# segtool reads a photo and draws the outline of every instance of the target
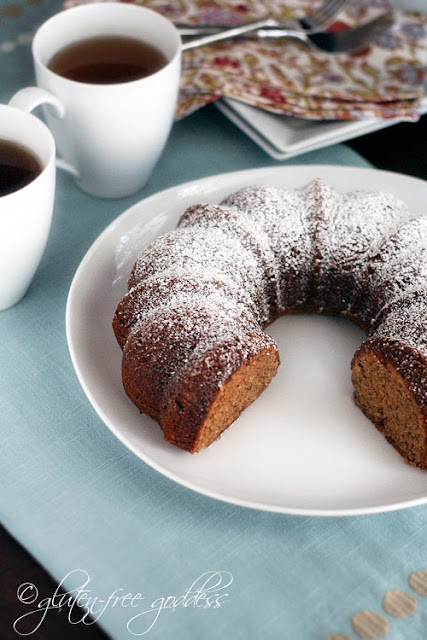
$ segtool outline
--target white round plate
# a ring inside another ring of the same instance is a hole
[[[340,516],[393,510],[427,502],[427,473],[407,465],[354,404],[350,375],[351,358],[364,336],[360,330],[345,320],[321,316],[282,316],[268,331],[278,341],[282,362],[279,372],[269,387],[211,447],[193,456],[163,441],[162,432],[156,423],[139,412],[126,396],[121,383],[121,351],[114,338],[111,323],[116,306],[126,290],[126,280],[140,248],[164,231],[175,227],[180,216],[189,205],[199,202],[218,202],[229,193],[249,184],[274,184],[289,188],[301,187],[317,176],[342,192],[358,189],[389,191],[404,199],[415,214],[423,214],[427,195],[427,182],[402,175],[374,170],[327,166],[295,166],[260,169],[212,176],[166,190],[140,202],[118,217],[97,239],[84,258],[73,280],[68,299],[66,317],[67,338],[73,363],[81,384],[94,408],[111,431],[142,460],[169,478],[200,493],[228,502],[258,509],[295,514]]]

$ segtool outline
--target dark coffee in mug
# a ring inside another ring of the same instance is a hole
[[[13,141],[0,139],[0,197],[10,194],[26,186],[36,178],[42,171],[42,167],[38,159],[28,149]]]
[[[79,82],[91,84],[114,84],[128,82],[146,77],[155,73],[165,66],[168,62],[164,54],[151,44],[140,40],[124,36],[110,36],[106,35],[92,38],[72,43],[55,54],[47,65],[50,70],[63,77]]]

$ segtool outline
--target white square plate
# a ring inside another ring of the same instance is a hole
[[[215,102],[216,107],[268,154],[275,159],[284,160],[301,154],[348,140],[385,128],[401,121],[397,119],[386,120],[382,119],[374,119],[358,121],[314,121],[273,114],[243,103],[233,99],[224,98]],[[421,114],[427,113],[427,94],[421,103]]]

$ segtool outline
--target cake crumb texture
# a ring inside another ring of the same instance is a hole
[[[417,402],[406,380],[399,372],[395,364],[391,360],[384,357],[373,349],[364,349],[355,356],[352,368],[352,381],[355,391],[355,399],[356,403],[366,415],[384,435],[409,464],[422,468],[426,468],[426,433],[423,415]]]

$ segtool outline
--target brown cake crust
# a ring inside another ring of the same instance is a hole
[[[259,342],[263,339],[259,336],[245,336],[246,345],[242,350],[242,340],[235,340],[230,343],[226,343],[215,349],[202,361],[196,371],[186,379],[182,378],[170,394],[161,416],[160,423],[164,432],[165,440],[177,446],[193,453],[212,444],[221,433],[238,418],[242,411],[253,402],[268,385],[276,374],[279,363],[278,351],[273,343],[260,349]],[[229,369],[231,364],[232,371],[224,381],[217,374],[224,368]]]
[[[192,453],[200,449],[200,442],[208,443],[207,426],[211,432],[213,420],[211,408],[221,391],[226,403],[221,409],[226,423],[216,429],[218,435],[237,417],[253,396],[254,389],[261,391],[276,373],[279,361],[277,347],[272,338],[262,332],[252,318],[240,310],[233,315],[226,309],[199,306],[191,308],[191,315],[187,306],[159,308],[134,325],[127,336],[123,349],[122,370],[123,385],[127,394],[137,407],[159,423],[164,432],[165,439]],[[239,389],[240,399],[233,405],[229,394],[224,392],[228,385]],[[257,371],[262,384],[253,383],[253,371]],[[212,326],[217,327],[214,336],[211,330]]]

